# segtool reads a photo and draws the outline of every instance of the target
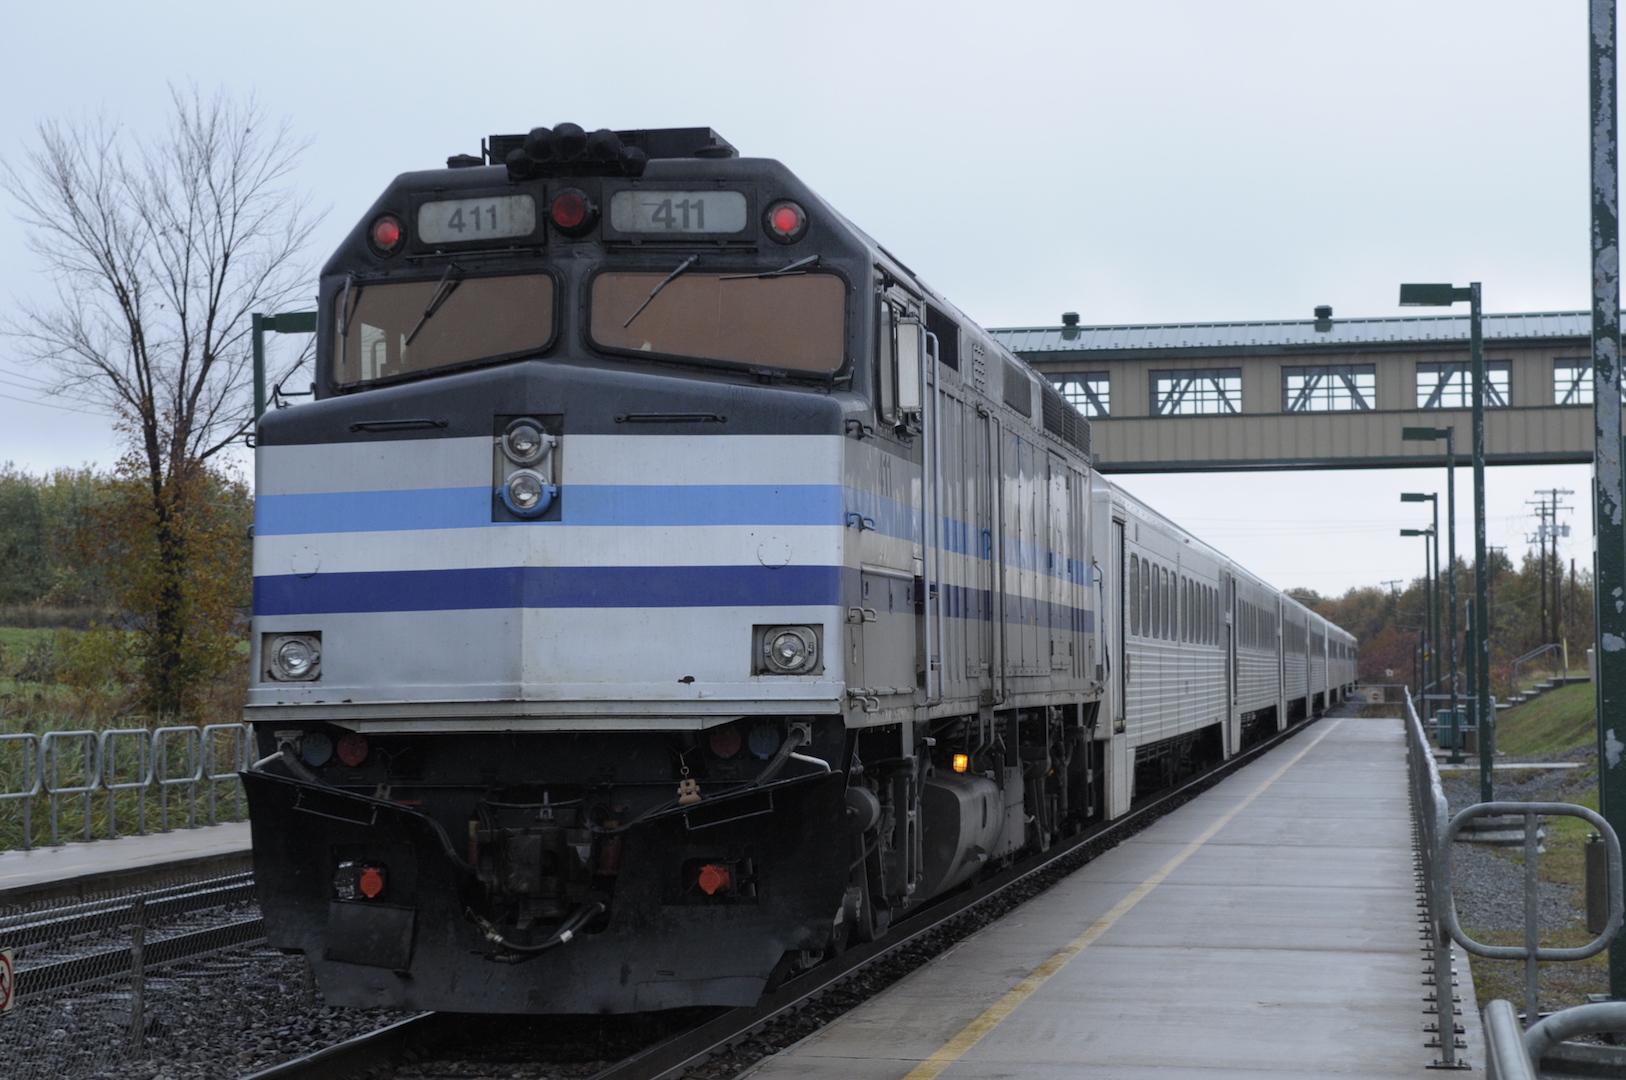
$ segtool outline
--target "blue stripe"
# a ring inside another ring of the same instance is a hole
[[[254,582],[254,612],[260,616],[358,612],[376,612],[510,608],[631,608],[799,605],[831,606],[841,604],[841,566],[790,566],[774,569],[757,566],[625,566],[621,567],[513,567],[478,569],[337,573],[301,577],[293,575],[257,577]]]
[[[786,526],[852,524],[849,514],[858,514],[867,529],[920,544],[919,513],[911,506],[875,493],[832,485],[570,485],[560,494],[560,521],[526,523],[492,522],[492,490],[482,487],[441,488],[262,496],[256,500],[256,536],[447,529],[521,525],[628,526],[782,525]],[[1003,545],[1006,564],[1087,586],[1094,583],[1090,565],[1007,535]],[[943,549],[983,559],[990,558],[990,535],[953,518],[942,518]]]
[[[841,523],[843,487],[835,485],[646,485],[570,485],[560,493],[561,520],[534,525],[627,526],[784,525],[831,525]],[[492,521],[492,489],[482,487],[421,489],[262,496],[256,502],[256,535],[271,535],[468,528],[512,524]]]
[[[254,582],[254,613],[261,616],[410,611],[539,608],[612,608],[804,606],[834,606],[842,603],[844,568],[831,566],[782,567],[720,566],[639,567],[521,567],[420,571],[361,572],[257,577]],[[1061,631],[1088,632],[1094,628],[1093,611],[1015,595],[1006,600],[1006,623],[1046,626]],[[987,590],[944,584],[941,598],[946,618],[991,621],[993,599]]]

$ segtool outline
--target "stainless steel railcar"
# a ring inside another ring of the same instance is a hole
[[[1108,484],[1089,467],[1089,424],[1050,386],[777,162],[742,158],[710,129],[587,133],[567,125],[489,141],[485,155],[396,178],[322,271],[314,402],[270,412],[258,427],[253,666],[248,709],[262,758],[247,775],[261,903],[272,943],[308,955],[329,1002],[467,1011],[593,1012],[752,1002],[768,984],[1012,856],[1121,812],[1141,793],[1335,699],[1352,679],[1353,641]]]

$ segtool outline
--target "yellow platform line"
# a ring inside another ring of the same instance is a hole
[[[1331,733],[1342,721],[1337,719],[1296,755],[1273,773],[1240,802],[1219,818],[1067,945],[1043,963],[957,1034],[939,1050],[908,1073],[903,1080],[934,1080],[951,1064],[958,1060],[1071,961],[1091,945]]]

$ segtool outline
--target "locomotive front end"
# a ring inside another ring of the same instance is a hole
[[[584,135],[566,124],[491,155],[501,163],[400,176],[325,267],[320,295],[317,401],[267,414],[258,428],[252,722],[261,760],[247,774],[260,898],[272,944],[306,954],[330,1003],[499,1012],[614,1012],[754,1001],[771,979],[842,938],[853,823],[873,825],[845,796],[852,746],[843,722],[846,601],[843,439],[856,399],[842,391],[863,326],[851,298],[866,269],[861,252],[811,211],[817,200],[777,163],[741,160],[708,130]]]

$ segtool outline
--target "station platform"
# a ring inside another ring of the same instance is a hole
[[[1438,1047],[1428,1047],[1425,978],[1403,726],[1397,719],[1342,717],[1318,722],[843,1017],[756,1067],[752,1080],[966,1080],[1002,1077],[1135,1080],[1222,1080],[1266,1076],[1376,1078],[1437,1076]],[[1477,1068],[1447,1075],[1483,1076],[1483,1040],[1462,953],[1456,959],[1467,1048],[1457,1053]]]
[[[51,901],[63,902],[187,876],[200,878],[242,872],[252,868],[250,825],[246,822],[231,822],[170,831],[0,853],[0,907]]]

